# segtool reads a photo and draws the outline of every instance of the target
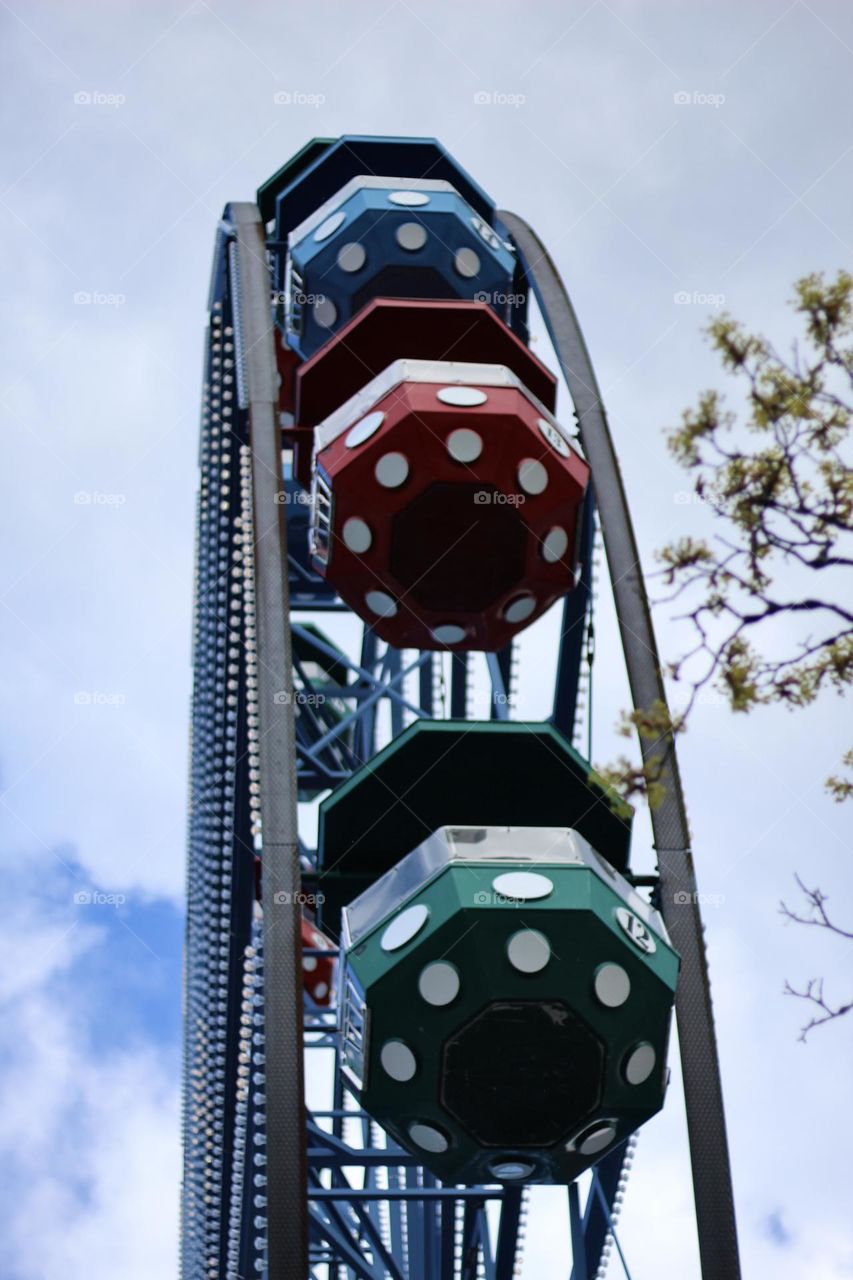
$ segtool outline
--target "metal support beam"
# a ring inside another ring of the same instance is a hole
[[[651,815],[660,875],[660,908],[681,960],[676,1005],[703,1280],[739,1280],[740,1270],[734,1200],[706,954],[686,812],[674,746],[669,753],[664,776],[665,797]],[[502,212],[500,216],[510,231],[529,274],[577,414],[582,444],[591,467],[634,707],[648,709],[657,699],[666,705],[666,694],[635,536],[618,463],[591,361],[564,285],[542,242],[525,222],[514,214]],[[660,753],[660,745],[640,740],[644,759]]]
[[[389,1201],[399,1200],[412,1201],[432,1201],[459,1200],[477,1202],[481,1205],[486,1201],[502,1201],[507,1193],[501,1189],[489,1189],[478,1187],[411,1186],[378,1191],[374,1188],[347,1188],[337,1187],[312,1189],[310,1199],[319,1201],[334,1200],[362,1200],[379,1199]]]
[[[579,1190],[577,1182],[572,1182],[568,1188],[569,1214],[569,1221],[572,1257],[572,1268],[570,1280],[590,1280],[590,1274],[586,1252],[583,1227],[583,1216],[581,1212]]]
[[[238,394],[247,402],[252,469],[254,562],[258,653],[258,735],[262,837],[262,894],[265,932],[264,981],[267,1147],[268,1280],[304,1280],[308,1267],[307,1181],[304,1112],[299,838],[297,828],[296,759],[285,508],[276,497],[281,488],[281,443],[278,419],[278,383],[270,306],[271,291],[262,224],[256,205],[239,202],[228,207],[237,233],[232,251],[232,278],[237,286],[233,302],[237,338]]]
[[[616,1147],[604,1157],[595,1168],[595,1181],[604,1198],[604,1207],[600,1196],[591,1187],[580,1223],[580,1234],[578,1246],[573,1242],[573,1265],[569,1280],[593,1280],[597,1271],[608,1232],[611,1228],[616,1196],[628,1152],[634,1148],[632,1138]]]
[[[602,1212],[605,1216],[607,1224],[607,1231],[618,1253],[626,1280],[631,1280],[631,1275],[616,1231],[609,1204],[601,1185],[597,1170],[594,1170],[592,1180],[590,1195],[595,1197],[598,1202]]]
[[[509,719],[510,704],[509,662],[510,646],[499,653],[486,653],[486,661],[491,683],[490,712],[491,719],[505,721]]]
[[[495,1253],[495,1280],[512,1280],[515,1270],[523,1196],[524,1192],[522,1188],[506,1188],[498,1229]]]
[[[589,487],[580,522],[579,577],[576,587],[565,597],[561,625],[561,640],[555,684],[551,721],[574,742],[578,726],[578,702],[581,689],[581,676],[584,653],[585,626],[588,610],[591,606],[595,515],[595,503],[593,489]]]
[[[450,652],[450,659],[451,696],[450,713],[452,719],[464,719],[467,714],[469,667],[469,655],[464,652]]]

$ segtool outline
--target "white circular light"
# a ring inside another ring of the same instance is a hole
[[[357,554],[361,554],[367,551],[372,543],[372,535],[369,527],[365,521],[357,517],[350,517],[345,521],[342,531],[342,538],[348,549]]]
[[[503,611],[503,615],[506,621],[516,624],[526,620],[534,612],[536,605],[536,598],[527,594],[517,598],[506,606]]]
[[[555,563],[562,559],[568,547],[568,533],[561,526],[556,526],[549,530],[541,544],[541,553],[544,560],[548,563]]]
[[[421,997],[429,1004],[440,1007],[450,1004],[456,997],[460,989],[460,980],[458,972],[452,964],[442,961],[437,961],[426,966],[419,977],[418,986]]]
[[[403,1042],[399,1040],[388,1040],[382,1047],[380,1054],[380,1063],[386,1074],[396,1081],[401,1082],[407,1082],[415,1076],[417,1069],[416,1059],[410,1048]]]
[[[333,301],[327,297],[325,297],[315,302],[313,308],[314,319],[319,326],[326,328],[331,328],[334,324],[337,318],[337,309]]]
[[[397,615],[397,604],[391,596],[382,591],[368,591],[365,596],[365,602],[367,606],[373,613],[382,618],[390,618]]]
[[[525,458],[519,465],[517,471],[517,477],[519,485],[525,492],[533,496],[541,494],[546,488],[548,484],[548,473],[544,465],[535,459]]]
[[[386,488],[396,488],[404,483],[409,473],[409,465],[405,456],[398,452],[389,452],[381,457],[377,462],[374,469],[375,476],[379,484]]]
[[[465,639],[466,633],[465,628],[454,624],[442,624],[432,630],[431,633],[432,638],[441,644],[448,645],[456,644]]]
[[[437,1154],[447,1151],[449,1146],[448,1140],[444,1134],[434,1126],[422,1123],[411,1123],[408,1132],[412,1141],[423,1150]]]
[[[361,269],[366,260],[366,252],[362,244],[352,241],[341,248],[337,256],[338,266],[347,273],[354,273]]]
[[[542,418],[538,418],[537,423],[540,431],[546,440],[559,455],[563,457],[568,457],[571,451],[568,444],[560,433],[553,424]]]
[[[409,190],[402,190],[389,193],[388,198],[389,202],[399,206],[413,207],[425,205],[429,203],[429,197],[426,193]]]
[[[522,930],[512,936],[507,945],[508,958],[515,969],[524,973],[538,973],[547,966],[551,956],[551,947],[546,937],[536,930]]]
[[[427,922],[429,915],[429,908],[424,904],[420,903],[409,907],[391,921],[383,933],[380,944],[382,949],[386,951],[394,951],[405,945],[417,935]]]
[[[328,984],[321,981],[315,985],[313,992],[314,998],[317,1000],[324,999],[328,992]]]
[[[485,403],[488,397],[486,393],[479,388],[461,385],[441,388],[437,393],[437,398],[443,403],[457,407],[473,407]]]
[[[396,230],[395,237],[400,247],[407,251],[412,252],[420,250],[427,241],[427,230],[418,222],[408,222],[400,225]]]
[[[375,434],[384,421],[385,415],[383,411],[376,410],[368,414],[352,427],[348,433],[345,441],[346,447],[353,448],[359,445]]]
[[[623,1070],[625,1078],[630,1085],[637,1085],[644,1083],[650,1076],[655,1066],[656,1060],[656,1054],[652,1045],[644,1041],[635,1047],[626,1058],[623,1063]]]
[[[313,237],[315,242],[321,242],[333,235],[346,220],[346,213],[339,209],[323,222],[315,231]]]
[[[588,1132],[577,1149],[584,1155],[595,1154],[610,1145],[616,1134],[615,1127],[611,1124],[604,1124]]]
[[[552,880],[539,873],[523,871],[501,873],[493,878],[492,885],[493,889],[502,896],[524,901],[530,901],[544,898],[550,895],[554,887]]]
[[[530,1162],[518,1160],[508,1160],[502,1161],[498,1160],[491,1163],[489,1167],[492,1174],[500,1180],[515,1180],[528,1177],[534,1172],[535,1166]]]
[[[304,956],[302,967],[305,972],[313,972],[317,967],[317,957],[313,956]]]
[[[483,448],[483,441],[481,436],[471,429],[461,428],[451,432],[447,439],[447,449],[451,458],[461,463],[471,463],[481,456]]]
[[[629,976],[622,966],[614,963],[605,963],[600,966],[595,974],[594,983],[595,994],[600,1003],[609,1008],[615,1008],[624,1004],[630,993],[631,985]]]
[[[458,274],[464,278],[472,278],[476,276],[480,270],[481,264],[478,254],[469,248],[462,248],[456,254],[454,260],[454,266]]]

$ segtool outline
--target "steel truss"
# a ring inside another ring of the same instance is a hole
[[[301,987],[301,894],[318,890],[316,854],[297,834],[297,801],[335,787],[375,755],[383,732],[399,733],[414,717],[466,717],[476,656],[402,652],[384,645],[366,626],[352,655],[330,641],[309,619],[348,611],[310,567],[302,492],[281,460],[270,277],[263,225],[255,205],[227,205],[217,236],[211,283],[200,450],[187,926],[182,1280],[300,1277],[417,1280],[508,1280],[518,1272],[528,1200],[524,1188],[442,1186],[363,1112],[347,1089],[342,1068],[341,1002],[317,1005]],[[734,1280],[739,1274],[727,1152],[699,910],[667,912],[674,888],[696,895],[676,766],[672,763],[670,799],[655,823],[661,907],[685,964],[677,1002],[704,1279]],[[594,377],[564,289],[534,234],[512,214],[501,214],[535,289],[577,412],[582,442],[590,459],[635,706],[663,693],[630,521]],[[583,519],[580,583],[565,601],[553,682],[552,722],[572,738],[582,731],[579,691],[591,679],[593,555],[597,515],[591,494]],[[614,1248],[624,1264],[615,1226],[632,1157],[633,1138],[598,1163],[583,1204],[577,1184],[568,1190],[572,1280],[591,1280],[602,1273]],[[512,652],[485,656],[494,719],[508,719],[515,685]],[[304,1105],[303,1062],[310,1093],[324,1082],[328,1105],[314,1111]],[[641,635],[648,661],[631,644],[632,627]],[[261,902],[256,895],[258,861],[263,869]]]

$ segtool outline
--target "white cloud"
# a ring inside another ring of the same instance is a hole
[[[116,1044],[110,1035],[111,1001],[97,983],[81,982],[80,961],[95,951],[107,967],[112,962],[106,934],[86,922],[68,924],[68,909],[52,900],[47,860],[39,868],[42,892],[24,883],[16,896],[16,917],[5,924],[0,969],[4,977],[0,1023],[0,1157],[6,1186],[3,1203],[5,1247],[4,1274],[11,1280],[106,1280],[143,1280],[176,1273],[179,1172],[179,1113],[175,1054],[149,1039]]]

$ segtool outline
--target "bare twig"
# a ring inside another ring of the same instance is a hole
[[[784,988],[784,993],[809,1002],[819,1010],[801,1029],[798,1040],[805,1043],[810,1032],[815,1028],[845,1015],[853,1009],[853,1001],[832,1007],[825,999],[823,992],[823,979],[808,979],[805,989],[799,990],[794,988],[786,981]]]
[[[842,928],[830,918],[826,905],[828,898],[819,887],[809,888],[797,873],[795,880],[806,901],[807,913],[803,914],[789,908],[784,901],[780,903],[780,912],[787,920],[797,924],[821,928],[848,941],[853,941],[853,931]],[[833,1005],[824,996],[824,978],[813,978],[808,980],[804,988],[798,989],[786,981],[784,988],[784,993],[806,1001],[817,1010],[802,1029],[798,1038],[805,1043],[809,1033],[816,1027],[844,1016],[853,1009],[853,1000]]]

